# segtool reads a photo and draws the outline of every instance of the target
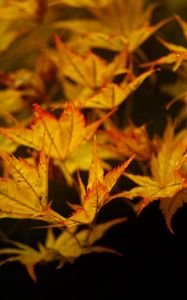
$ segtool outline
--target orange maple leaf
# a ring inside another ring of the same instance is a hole
[[[129,191],[125,191],[111,197],[112,199],[118,197],[125,197],[130,199],[134,199],[136,197],[140,197],[141,199],[138,210],[139,212],[152,201],[157,200],[161,200],[161,207],[166,217],[167,224],[171,229],[170,224],[171,217],[176,210],[178,205],[181,206],[181,203],[185,201],[182,196],[184,190],[187,186],[186,173],[182,170],[187,158],[186,153],[187,146],[186,131],[183,131],[183,134],[179,134],[174,137],[174,125],[169,122],[164,135],[163,139],[158,147],[158,151],[157,155],[153,155],[150,162],[151,166],[151,176],[137,175],[126,173],[125,174],[128,178],[135,182],[138,186],[133,188]],[[171,203],[171,211],[169,207]],[[173,202],[174,206],[172,207]]]
[[[7,217],[24,219],[22,218],[36,219],[46,221],[50,223],[57,223],[61,222],[64,218],[57,213],[51,209],[50,205],[48,202],[48,161],[46,158],[45,154],[42,150],[40,153],[39,162],[37,166],[31,164],[24,159],[20,158],[20,159],[15,158],[14,156],[4,152],[0,152],[0,157],[2,157],[6,165],[6,169],[8,173],[6,177],[0,177],[0,217],[2,218]]]
[[[37,104],[34,105],[35,113],[36,116],[30,128],[22,127],[19,123],[16,128],[0,128],[0,133],[1,133],[18,144],[22,145],[39,150],[44,149],[45,153],[54,158],[60,160],[64,161],[83,143],[91,139],[97,129],[105,120],[108,117],[113,113],[113,111],[106,115],[102,118],[88,125],[84,124],[86,123],[83,113],[78,109],[74,107],[73,103],[68,103],[64,110],[59,119],[58,119],[52,114],[45,111]]]
[[[77,224],[87,224],[91,223],[95,219],[96,215],[99,211],[105,204],[109,202],[109,196],[112,189],[116,183],[119,178],[130,163],[134,159],[134,155],[132,156],[125,162],[121,165],[109,171],[104,175],[104,171],[100,160],[97,153],[97,148],[96,143],[94,143],[93,150],[93,156],[91,165],[89,171],[89,175],[88,182],[86,190],[79,176],[79,181],[81,192],[81,206],[76,206],[75,210],[71,216],[62,222],[65,226],[69,227],[73,226]]]

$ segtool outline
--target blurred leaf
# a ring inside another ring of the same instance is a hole
[[[95,226],[94,230],[87,229],[83,229],[77,232],[69,231],[64,231],[56,238],[52,230],[48,230],[45,245],[39,244],[37,250],[34,249],[24,244],[8,240],[9,243],[15,246],[15,248],[8,248],[0,249],[0,255],[10,255],[10,257],[1,260],[1,265],[8,262],[12,262],[17,261],[21,263],[25,266],[28,273],[35,282],[36,280],[36,276],[34,268],[39,263],[47,263],[51,261],[59,260],[59,267],[63,267],[65,262],[72,262],[81,255],[86,254],[93,252],[108,252],[114,254],[120,254],[118,252],[112,249],[106,247],[100,246],[94,246],[93,244],[105,234],[105,232],[115,225],[125,222],[126,218],[119,218]]]
[[[186,39],[187,39],[187,22],[184,21],[180,16],[176,15],[175,16],[175,17],[181,27],[183,31],[183,33]]]
[[[122,130],[118,129],[119,128],[114,127],[100,134],[100,138],[99,139],[100,145],[115,154],[118,154],[119,158],[122,158],[130,156],[135,153],[136,155],[136,160],[150,160],[152,152],[152,145],[149,137],[147,132],[146,131],[145,126],[137,127],[131,124]]]
[[[49,5],[53,5],[62,4],[75,7],[82,7],[86,6],[97,7],[101,7],[106,5],[112,1],[114,0],[77,0],[49,0]]]
[[[15,151],[17,149],[18,145],[12,141],[8,139],[2,135],[0,135],[0,151],[5,151],[9,153],[11,153]]]
[[[22,98],[22,91],[8,89],[6,90],[0,91],[0,96],[1,100],[0,105],[0,111],[10,112],[14,113],[13,112],[21,111],[19,110],[24,109],[24,102]]]
[[[79,103],[82,107],[91,108],[110,109],[114,108],[118,106],[124,101],[126,100],[129,95],[138,89],[138,87],[142,84],[144,80],[153,74],[154,70],[150,70],[148,71],[143,73],[135,78],[131,79],[133,80],[129,82],[127,82],[125,78],[124,81],[119,85],[112,83],[107,84],[100,88],[93,96],[85,98],[85,100],[80,98],[76,101],[75,102]]]
[[[83,24],[81,24],[81,20],[72,20],[72,22],[66,22],[57,23],[56,26],[64,27],[82,35],[81,43],[85,46],[87,43],[89,47],[103,48],[121,52],[126,47],[129,52],[133,52],[155,32],[161,27],[167,23],[170,19],[163,20],[154,25],[150,24],[152,13],[157,4],[153,3],[146,8],[144,8],[144,0],[132,1],[115,0],[102,8],[90,8],[91,12],[96,19],[97,23],[92,20],[83,20]],[[86,29],[88,25],[89,31]]]

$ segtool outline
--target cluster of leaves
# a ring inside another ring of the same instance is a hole
[[[151,202],[158,199],[169,230],[172,231],[171,220],[174,214],[186,201],[187,188],[186,175],[186,152],[187,146],[186,129],[181,126],[186,117],[187,111],[185,107],[187,91],[185,90],[187,49],[180,45],[173,44],[161,38],[157,39],[170,53],[153,61],[148,61],[141,45],[163,26],[172,20],[178,23],[187,38],[187,23],[179,17],[164,19],[152,25],[151,17],[158,3],[146,7],[144,1],[116,0],[2,0],[0,4],[1,34],[0,81],[0,151],[2,176],[0,178],[0,218],[28,219],[44,221],[46,227],[58,227],[58,236],[51,228],[47,229],[45,244],[39,243],[37,249],[5,238],[14,247],[1,249],[0,254],[10,256],[1,262],[19,261],[25,265],[31,277],[35,280],[34,266],[38,263],[59,260],[59,268],[66,262],[73,262],[76,257],[93,251],[117,253],[117,251],[94,244],[111,227],[127,219],[119,218],[103,223],[98,223],[98,215],[105,205],[116,198],[139,199],[138,212]],[[182,109],[174,119],[169,119],[162,135],[150,137],[145,123],[140,126],[135,125],[131,117],[131,97],[147,78],[154,81],[157,69],[165,65],[172,65],[172,71],[178,74],[175,85],[162,87],[163,91],[170,93],[174,99],[169,105],[173,105],[176,100],[185,100]],[[68,203],[66,199],[61,200],[67,203],[73,211],[68,215],[53,208],[55,201],[48,191],[49,180],[55,181],[54,173],[49,170],[57,171],[59,181],[63,182],[79,195],[80,200],[75,203]],[[122,174],[138,185],[129,190],[125,187],[117,191],[112,189]],[[124,172],[132,160],[142,169],[141,175]],[[120,126],[120,114],[124,114],[125,120]],[[88,178],[85,185],[85,173]]]

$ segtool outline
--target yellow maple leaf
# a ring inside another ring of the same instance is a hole
[[[122,51],[119,55],[117,55],[111,63],[108,63],[103,59],[97,55],[90,51],[83,55],[72,49],[67,45],[63,44],[60,39],[56,34],[55,36],[55,40],[57,48],[57,68],[59,69],[60,77],[62,77],[62,84],[65,76],[69,78],[75,82],[83,87],[86,87],[92,89],[96,89],[111,81],[115,75],[128,72],[125,68],[125,63],[126,53]]]
[[[36,281],[36,277],[34,269],[34,266],[40,262],[42,262],[43,259],[46,258],[46,253],[38,251],[31,247],[21,243],[13,241],[9,242],[15,246],[15,248],[5,248],[0,250],[0,255],[11,255],[11,256],[1,261],[0,264],[1,265],[5,263],[18,261],[25,266],[26,269],[31,278],[35,281]]]
[[[110,83],[116,75],[129,72],[125,67],[126,63],[126,55],[125,51],[115,56],[111,63],[108,63],[103,59],[91,52],[82,55],[74,50],[70,49],[67,45],[64,45],[61,41],[57,35],[55,39],[58,51],[57,60],[57,67],[59,70],[59,75],[62,80],[62,83],[64,87],[67,98],[73,101],[77,99],[77,102],[84,106],[87,98],[94,97],[94,94],[104,94],[105,88],[112,89],[116,89],[119,95],[121,89],[116,85],[112,84],[110,88]],[[72,80],[74,82],[72,85],[71,81],[66,80],[66,77]],[[89,103],[93,100],[88,100]],[[102,91],[102,86],[104,88]],[[106,95],[110,96],[111,99],[111,95]]]
[[[8,255],[9,257],[1,260],[0,265],[5,263],[18,261],[24,265],[28,273],[35,282],[36,280],[36,276],[34,268],[39,263],[47,263],[53,261],[59,261],[59,267],[63,267],[64,263],[69,262],[73,263],[75,259],[81,255],[90,253],[91,252],[107,252],[119,255],[118,252],[110,248],[103,246],[97,246],[93,245],[96,241],[102,238],[106,231],[115,225],[119,224],[127,220],[124,218],[119,218],[101,224],[95,225],[95,227],[91,229],[89,228],[83,229],[76,232],[76,227],[70,231],[65,230],[60,234],[56,237],[51,229],[48,230],[46,238],[45,245],[41,244],[42,243],[38,244],[38,250],[31,247],[21,243],[9,240],[7,241],[11,244],[15,246],[15,248],[8,248],[0,249],[0,255]]]
[[[124,101],[126,100],[128,96],[136,90],[143,82],[147,77],[151,76],[151,75],[154,71],[155,70],[150,70],[148,71],[143,73],[136,77],[130,82],[127,83],[125,79],[120,85],[119,85],[112,83],[102,87],[102,88],[91,97],[87,97],[89,98],[84,101],[80,101],[85,107],[90,108],[94,108],[111,109],[118,106]]]
[[[55,39],[57,47],[61,69],[59,70],[62,74],[62,76],[66,76],[75,82],[83,86],[92,88],[96,88],[102,85],[105,80],[104,76],[106,71],[106,65],[107,67],[106,61],[102,59],[98,56],[91,52],[86,55],[81,55],[77,52],[72,50],[66,45],[62,43],[58,36],[55,36]],[[59,68],[59,62],[57,66]]]
[[[69,102],[58,120],[53,114],[44,111],[37,103],[35,106],[35,112],[36,116],[34,121],[30,128],[25,128],[18,124],[17,128],[0,128],[1,133],[15,142],[19,144],[39,150],[43,149],[48,155],[52,157],[62,161],[66,160],[68,156],[84,142],[90,139],[93,135],[97,129],[102,123],[112,112],[105,116],[105,117],[86,126],[85,122],[84,115]]]
[[[73,88],[73,93],[71,88],[71,94],[73,94],[75,90],[74,102],[73,100],[73,102],[76,106],[80,106],[86,108],[112,109],[119,106],[122,102],[126,100],[130,94],[134,92],[142,84],[144,80],[150,76],[151,76],[154,71],[155,70],[150,70],[148,71],[143,73],[136,77],[131,81],[127,83],[125,79],[120,85],[112,83],[109,83],[105,84],[98,89],[97,90],[93,90],[87,89],[87,88],[80,92],[78,89],[76,94],[75,87],[77,90],[77,88],[74,84]],[[55,107],[59,107],[58,103]],[[69,83],[68,84],[68,88],[70,88]],[[67,84],[66,87],[67,89]]]
[[[152,145],[150,139],[146,130],[145,126],[137,127],[132,124],[121,130],[114,126],[110,129],[105,131],[101,131],[99,137],[99,142],[101,146],[105,149],[108,149],[113,155],[114,153],[114,157],[118,156],[118,158],[123,159],[126,157],[133,155],[135,152],[136,156],[136,160],[150,160],[152,152]]]
[[[162,141],[159,146],[157,155],[152,156],[150,165],[151,171],[151,176],[137,175],[126,173],[125,175],[139,186],[133,188],[129,191],[120,193],[110,198],[121,197],[126,197],[132,199],[136,197],[140,197],[142,199],[139,206],[139,212],[152,201],[168,197],[170,198],[175,196],[179,192],[185,188],[187,183],[185,174],[181,170],[186,160],[187,139],[183,135],[178,137],[174,135],[174,126],[170,122],[167,127]]]
[[[187,48],[180,45],[178,45],[168,42],[164,40],[159,37],[158,40],[162,45],[170,51],[170,53],[169,54],[150,62],[142,64],[142,66],[147,67],[158,65],[167,64],[174,64],[173,67],[173,71],[177,71],[180,66],[181,66],[182,62],[186,61],[187,59]]]
[[[160,21],[160,22],[154,25],[150,25],[150,21],[152,13],[156,5],[153,4],[144,9],[144,0],[132,1],[115,0],[110,2],[108,5],[100,8],[88,8],[96,19],[98,24],[92,19],[83,20],[83,25],[80,20],[63,21],[58,23],[59,26],[72,30],[82,35],[81,43],[85,46],[88,45],[92,47],[109,49],[115,51],[120,51],[126,47],[129,52],[133,52],[147,39],[157,30],[169,21],[169,19]],[[90,31],[86,31],[88,27]]]
[[[65,108],[59,119],[58,119],[52,114],[45,111],[37,104],[35,106],[35,114],[36,116],[30,128],[25,128],[19,122],[16,127],[8,128],[0,128],[0,132],[6,137],[18,144],[38,150],[43,149],[47,155],[53,158],[55,163],[60,169],[65,177],[66,180],[69,185],[73,185],[73,179],[71,174],[78,168],[83,169],[87,168],[90,160],[89,145],[87,145],[98,128],[114,111],[112,111],[96,121],[87,125],[83,114],[79,109],[75,108],[72,103],[68,103]],[[88,157],[85,157],[86,161],[86,165],[82,164],[84,160],[84,156],[88,154]]]
[[[109,194],[119,178],[130,163],[134,159],[134,155],[132,156],[125,162],[120,166],[109,171],[104,175],[104,172],[102,164],[98,156],[96,143],[95,141],[93,147],[92,162],[89,171],[88,183],[86,189],[84,188],[80,176],[79,181],[81,193],[81,206],[76,206],[75,210],[71,216],[62,222],[65,226],[69,227],[73,226],[77,224],[88,224],[94,221],[96,215],[99,211],[109,200]]]
[[[127,55],[126,51],[122,51],[118,56],[117,54],[111,63],[107,63],[107,62],[91,52],[89,52],[85,55],[82,55],[62,43],[58,36],[55,37],[58,52],[57,67],[59,70],[59,75],[65,87],[67,98],[74,102],[76,106],[79,106],[87,108],[92,108],[111,109],[119,105],[133,92],[141,85],[146,78],[150,76],[155,71],[150,70],[141,74],[130,81],[129,76],[130,71],[126,67],[126,63]],[[127,73],[127,75],[120,85],[112,82],[116,75]],[[73,83],[67,80],[63,81],[67,76]]]
[[[64,219],[57,213],[52,210],[48,202],[48,162],[44,153],[45,152],[40,152],[39,162],[37,166],[32,165],[23,159],[18,159],[13,156],[5,152],[1,152],[0,155],[6,165],[6,169],[8,173],[8,177],[0,177],[0,217],[22,218],[26,218],[42,220],[46,221],[50,223],[58,223]]]

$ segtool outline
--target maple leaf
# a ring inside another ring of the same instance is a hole
[[[174,72],[177,71],[180,66],[181,66],[182,62],[187,60],[187,48],[184,47],[180,45],[176,45],[168,42],[160,38],[158,38],[159,42],[171,52],[171,53],[168,54],[153,61],[146,63],[142,64],[143,67],[148,67],[157,65],[168,64],[174,64],[173,69]]]
[[[99,140],[100,145],[105,149],[107,149],[112,153],[113,153],[115,157],[117,156],[122,159],[125,157],[129,157],[135,153],[136,155],[136,159],[139,160],[150,160],[152,152],[152,145],[150,139],[146,130],[145,126],[137,127],[132,124],[121,130],[112,125],[112,128],[105,131],[100,131]]]
[[[153,4],[144,9],[142,0],[135,1],[126,1],[116,0],[101,8],[88,8],[96,19],[98,24],[92,19],[83,20],[83,25],[80,20],[63,21],[58,23],[59,26],[72,30],[82,35],[81,43],[85,46],[86,45],[93,47],[109,49],[116,51],[120,51],[126,47],[129,52],[133,52],[147,39],[156,31],[161,27],[167,23],[169,19],[161,21],[154,25],[150,25],[150,21],[152,13],[156,5]],[[86,31],[88,27],[90,31]]]
[[[7,154],[9,153],[1,152],[0,154],[6,166],[6,169],[8,173],[8,177],[0,177],[0,217],[2,218],[6,217],[17,218],[28,218],[42,220],[52,223],[61,222],[64,219],[60,215],[52,210],[48,202],[48,163],[45,154],[41,151],[40,153],[39,162],[37,166],[32,165],[22,158],[18,159],[12,155]]]
[[[174,71],[176,71],[180,66],[182,62],[187,60],[187,48],[184,47],[180,45],[177,45],[167,42],[160,38],[157,39],[171,52],[170,54],[155,61],[155,64],[169,64],[174,63],[173,70]],[[187,40],[187,24],[183,19],[176,15],[175,18],[178,22],[182,29],[184,35]],[[151,65],[151,62],[150,63]]]
[[[131,81],[127,83],[125,79],[120,85],[118,85],[113,83],[109,83],[104,85],[97,90],[92,92],[90,89],[85,91],[89,94],[84,93],[85,89],[84,91],[77,95],[75,95],[74,102],[75,106],[80,106],[86,108],[112,109],[119,106],[122,102],[126,100],[130,94],[134,92],[142,84],[144,80],[150,76],[151,76],[154,71],[155,70],[150,70],[148,71],[143,73],[138,76]]]
[[[112,112],[108,114],[99,120],[93,123],[86,126],[85,123],[84,115],[69,102],[58,120],[53,114],[51,114],[45,111],[37,104],[34,107],[36,116],[34,121],[30,128],[25,128],[20,126],[19,124],[17,128],[0,128],[1,133],[15,142],[19,144],[39,150],[43,149],[48,155],[59,160],[63,161],[67,159],[70,154],[76,150],[83,142],[85,142],[91,138],[97,129],[102,123]]]
[[[66,261],[73,262],[78,256],[92,252],[110,252],[115,254],[119,254],[118,252],[112,249],[106,247],[96,246],[93,244],[96,242],[103,237],[103,236],[110,228],[127,220],[124,216],[123,218],[119,218],[103,223],[97,224],[92,228],[88,228],[82,229],[77,231],[76,226],[70,229],[62,231],[62,233],[55,238],[53,232],[49,229],[45,245],[46,248],[53,249],[61,255],[61,257],[66,259]]]
[[[59,69],[60,77],[62,77],[62,84],[64,79],[64,76],[66,76],[75,82],[83,87],[86,87],[92,89],[96,89],[111,81],[114,76],[123,73],[127,72],[127,69],[125,69],[125,62],[126,54],[127,53],[123,52],[116,56],[112,62],[108,63],[103,59],[97,55],[90,51],[83,55],[82,55],[76,51],[71,49],[68,45],[63,44],[60,39],[56,34],[55,36],[55,40],[58,52],[57,59],[57,66]]]
[[[79,168],[84,170],[90,161],[90,155],[89,146],[85,145],[89,142],[99,126],[115,111],[113,110],[98,120],[86,126],[84,115],[71,103],[68,103],[58,120],[54,115],[43,110],[39,105],[35,104],[35,114],[36,116],[30,128],[26,128],[19,124],[18,122],[17,127],[9,128],[0,128],[0,132],[6,137],[16,143],[38,150],[43,149],[47,155],[54,159],[54,163],[59,167],[69,185],[73,185],[72,173]],[[82,164],[85,155],[89,155],[85,158],[87,163],[86,165]]]
[[[153,34],[168,22],[171,20],[169,19],[165,20],[163,20],[156,24],[157,25],[149,26],[144,26],[146,27],[136,29],[130,33],[123,33],[125,34],[117,33],[112,33],[108,34],[104,32],[103,33],[100,27],[100,31],[96,32],[86,33],[82,35],[81,40],[82,43],[86,44],[91,47],[100,48],[104,48],[115,51],[122,51],[123,49],[127,49],[129,53],[133,53],[135,51]],[[71,27],[73,26],[68,26]]]
[[[128,96],[136,90],[143,82],[147,77],[151,76],[151,75],[154,71],[155,70],[150,70],[148,71],[143,73],[138,76],[130,82],[128,84],[125,79],[120,85],[114,84],[115,83],[106,84],[106,86],[101,87],[99,91],[97,92],[92,96],[84,100],[82,99],[76,101],[74,101],[79,103],[84,106],[82,107],[91,108],[111,109],[118,106],[124,101],[126,100]]]
[[[38,244],[38,250],[31,247],[21,243],[10,240],[6,241],[15,246],[15,248],[8,248],[0,249],[0,255],[11,255],[7,258],[1,260],[0,265],[5,263],[18,261],[24,265],[28,273],[35,282],[36,280],[36,276],[34,268],[39,263],[47,263],[53,261],[59,261],[59,267],[63,267],[64,263],[69,262],[73,263],[75,259],[81,255],[86,254],[93,252],[107,252],[118,255],[120,254],[116,251],[107,247],[101,246],[97,246],[93,245],[97,240],[101,239],[105,232],[115,225],[119,224],[127,220],[124,218],[120,218],[97,225],[90,230],[90,228],[80,230],[76,233],[76,226],[73,231],[64,231],[56,237],[51,229],[48,230],[46,238],[45,245],[41,244],[42,243]]]
[[[42,252],[38,251],[33,248],[21,243],[13,241],[10,243],[17,247],[15,248],[5,248],[0,250],[0,256],[1,254],[6,255],[11,255],[11,256],[3,260],[0,264],[1,265],[8,262],[13,262],[18,261],[25,266],[28,273],[33,280],[36,281],[36,276],[34,270],[34,266],[40,262],[45,258],[45,254]]]
[[[186,187],[186,179],[185,175],[181,170],[186,160],[186,155],[187,141],[184,135],[178,137],[174,137],[174,125],[169,122],[165,132],[163,140],[159,148],[156,156],[154,155],[152,156],[150,164],[151,172],[151,176],[137,175],[126,173],[125,175],[134,182],[140,186],[135,187],[129,191],[120,193],[110,198],[113,199],[119,197],[126,197],[130,199],[137,197],[141,197],[141,201],[139,207],[139,212],[152,201],[169,197],[174,197],[175,195]]]
[[[89,170],[92,158],[92,142],[90,141],[88,142],[83,144],[73,153],[72,153],[71,157],[68,158],[66,162],[66,166],[71,175],[72,174],[76,171],[78,170],[82,170],[86,171]],[[99,156],[101,160],[114,159],[119,159],[119,155],[116,154],[118,153],[111,153],[113,152],[106,148],[101,145],[99,153]],[[109,169],[110,167],[108,163],[104,162],[103,161],[103,165],[104,169]],[[97,133],[97,137],[99,137],[99,133]]]
[[[134,159],[134,155],[132,156],[125,162],[120,166],[109,171],[104,175],[104,170],[101,162],[98,156],[96,143],[95,141],[93,147],[92,162],[89,170],[89,174],[87,188],[85,189],[80,177],[79,178],[79,182],[81,193],[81,205],[76,205],[75,209],[71,216],[62,222],[63,225],[70,227],[79,224],[88,224],[94,221],[96,215],[101,208],[109,201],[109,194],[119,178],[130,163]]]
[[[125,68],[127,54],[124,50],[118,55],[116,55],[113,61],[107,64],[104,60],[91,52],[84,55],[72,50],[67,46],[62,43],[58,36],[55,36],[55,39],[58,51],[59,61],[56,66],[59,68],[59,75],[62,79],[62,83],[65,83],[65,91],[68,99],[72,100],[75,105],[87,108],[92,108],[111,109],[119,105],[133,92],[141,85],[146,78],[150,76],[155,71],[150,70],[141,74],[129,81],[129,70]],[[112,82],[113,79],[116,75],[128,73],[126,77],[119,85]],[[64,82],[64,76],[71,79],[74,83],[67,81]]]

